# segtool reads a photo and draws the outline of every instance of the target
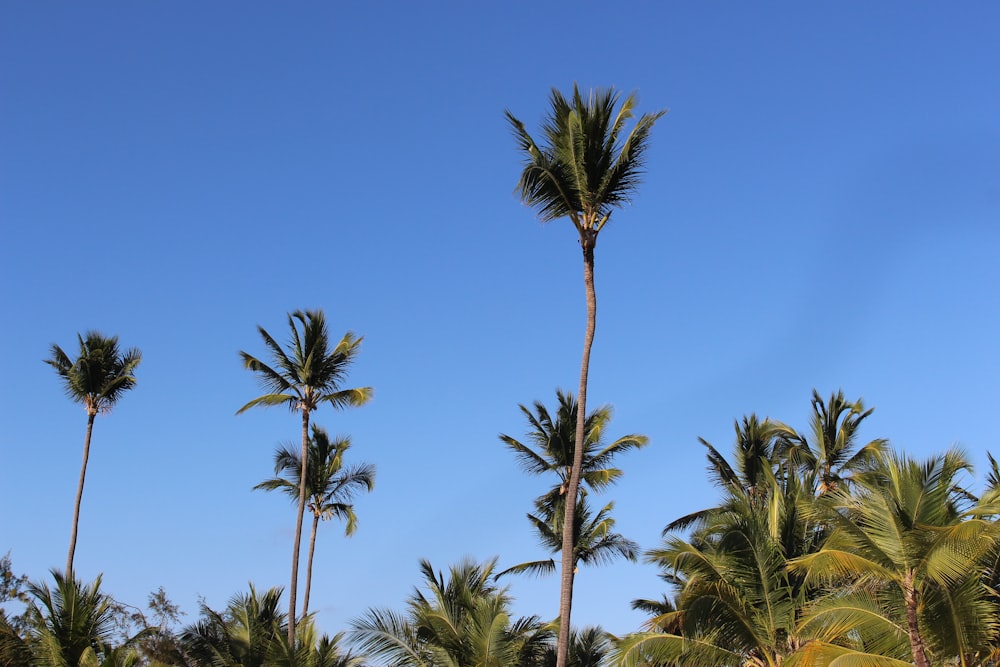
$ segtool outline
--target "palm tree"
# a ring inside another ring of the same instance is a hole
[[[561,502],[569,487],[576,448],[576,436],[578,405],[572,394],[557,389],[558,406],[554,417],[539,400],[533,403],[534,412],[524,405],[518,405],[531,428],[527,435],[528,445],[502,433],[500,438],[514,453],[523,470],[534,475],[553,473],[560,482],[538,500],[554,507],[558,502],[560,511],[565,509]],[[642,448],[648,444],[648,436],[633,434],[625,435],[606,445],[603,441],[607,427],[612,417],[612,408],[606,405],[593,410],[584,422],[585,437],[579,477],[585,487],[599,492],[617,481],[624,474],[620,469],[611,467],[614,457],[629,450]]]
[[[972,469],[963,452],[953,449],[922,462],[894,453],[882,453],[871,473],[856,478],[852,492],[841,486],[821,497],[807,509],[817,519],[832,525],[832,531],[820,550],[789,561],[790,571],[804,573],[808,580],[830,586],[831,593],[817,600],[801,624],[818,638],[810,650],[818,655],[835,656],[847,651],[885,657],[881,664],[912,664],[929,667],[934,659],[951,659],[962,665],[974,664],[992,650],[998,629],[996,599],[983,580],[983,558],[998,546],[1000,527],[994,519],[1000,506],[976,501],[958,484],[960,475]]]
[[[540,664],[551,634],[534,616],[512,620],[510,616],[511,599],[506,589],[497,587],[493,571],[496,563],[494,559],[482,564],[465,561],[451,568],[447,579],[426,561],[420,561],[426,592],[417,589],[409,599],[407,613],[401,614],[388,610],[372,609],[361,619],[353,621],[350,636],[359,649],[370,657],[397,667],[523,667]]]
[[[627,136],[624,131],[637,103],[636,94],[630,94],[619,105],[620,95],[613,89],[593,91],[585,98],[575,84],[572,99],[568,101],[556,88],[551,91],[549,116],[542,122],[546,143],[539,145],[527,131],[524,124],[509,111],[505,114],[524,157],[524,166],[516,189],[525,204],[536,209],[543,223],[567,216],[576,228],[583,253],[587,317],[578,394],[580,408],[577,421],[575,454],[566,495],[565,525],[573,525],[584,452],[585,416],[590,356],[596,324],[596,296],[594,284],[594,253],[598,235],[616,208],[626,203],[639,184],[651,129],[664,112],[641,115]],[[560,622],[557,667],[566,667],[568,657],[573,583],[571,532],[566,531],[563,548],[560,596]]]
[[[249,593],[234,595],[223,612],[216,612],[203,603],[201,607],[202,620],[182,630],[181,643],[184,653],[190,662],[197,667],[264,667],[268,662],[269,657],[278,649],[277,642],[285,634],[286,616],[279,611],[281,588],[272,588],[260,594],[251,583]]]
[[[55,368],[57,373],[62,378],[66,395],[74,401],[83,404],[88,416],[84,445],[83,459],[74,506],[74,513],[66,569],[66,579],[72,579],[80,509],[86,473],[94,421],[97,414],[107,414],[126,392],[135,386],[136,380],[134,373],[141,360],[141,353],[137,347],[123,352],[119,349],[117,336],[107,337],[96,331],[89,331],[83,336],[78,335],[79,351],[77,359],[73,361],[57,344],[52,344],[50,350],[51,358],[44,361]]]
[[[50,667],[74,667],[96,660],[96,653],[107,653],[114,628],[114,601],[100,590],[101,576],[87,586],[73,578],[67,578],[56,570],[51,570],[56,585],[51,589],[45,583],[31,583],[28,590],[34,599],[33,603],[38,612],[30,646],[35,656],[35,664]]]
[[[875,439],[858,448],[857,441],[858,431],[863,421],[873,413],[874,409],[865,410],[862,400],[847,401],[842,391],[834,392],[825,403],[814,388],[812,395],[811,442],[805,437],[789,433],[786,438],[783,456],[802,467],[814,480],[817,496],[837,489],[842,484],[851,482],[856,474],[865,470],[887,449],[888,441],[884,439]]]
[[[296,598],[299,556],[302,528],[302,519],[305,512],[308,472],[309,415],[324,403],[339,408],[364,405],[371,398],[373,390],[369,387],[342,390],[341,385],[353,360],[359,351],[362,339],[348,331],[332,349],[324,315],[321,310],[292,312],[288,317],[291,339],[286,350],[262,327],[257,328],[272,359],[270,365],[246,352],[240,352],[245,368],[256,373],[260,384],[266,393],[250,401],[236,412],[239,414],[253,407],[283,405],[301,413],[301,459],[303,463],[299,481],[298,508],[294,541],[289,598],[288,640],[294,646]]]
[[[308,557],[302,616],[308,613],[316,536],[320,520],[341,519],[345,520],[345,536],[353,535],[357,527],[357,518],[351,501],[356,492],[371,491],[375,486],[375,466],[366,464],[343,468],[343,457],[352,444],[349,437],[338,438],[332,441],[324,428],[312,423],[312,436],[309,443],[306,481],[307,493],[307,508],[313,515]],[[297,501],[299,493],[299,481],[301,476],[301,455],[286,445],[275,452],[275,477],[256,485],[255,490],[281,490]]]
[[[620,557],[635,563],[639,552],[638,544],[613,531],[616,522],[610,514],[615,504],[609,502],[594,516],[587,504],[587,497],[582,497],[577,506],[574,541],[575,549],[573,567],[577,568],[578,564],[597,565],[609,563]],[[551,553],[558,553],[562,547],[562,538],[564,514],[547,502],[544,497],[536,501],[537,514],[527,514],[528,518],[534,526],[543,546],[549,549]],[[555,559],[547,559],[522,563],[511,567],[497,574],[497,578],[510,574],[521,573],[548,574],[556,571]]]

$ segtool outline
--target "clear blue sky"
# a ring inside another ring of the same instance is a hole
[[[361,527],[350,541],[327,523],[319,536],[313,603],[324,631],[338,631],[370,606],[399,608],[418,579],[418,558],[443,568],[467,555],[509,564],[543,556],[524,516],[548,481],[523,475],[496,435],[525,433],[517,403],[554,402],[556,386],[575,390],[585,315],[580,252],[568,223],[541,225],[513,194],[520,162],[503,118],[505,107],[536,128],[552,87],[607,86],[640,91],[641,110],[670,109],[654,130],[644,187],[602,234],[597,250],[598,325],[591,376],[591,403],[615,405],[612,434],[646,433],[652,445],[619,461],[627,474],[612,492],[621,531],[649,549],[668,521],[713,502],[698,435],[729,452],[733,420],[751,411],[806,428],[811,390],[844,392],[876,408],[863,433],[922,457],[958,443],[983,467],[987,449],[1000,453],[996,424],[1000,387],[1000,6],[993,2],[642,3],[322,3],[172,2],[40,3],[11,0],[0,5],[0,276],[4,312],[0,500],[0,553],[11,550],[15,568],[37,579],[64,563],[86,418],[43,361],[52,342],[73,350],[76,332],[97,328],[143,350],[138,387],[95,427],[75,568],[87,580],[103,571],[106,590],[136,606],[161,584],[194,621],[198,595],[217,608],[252,580],[259,587],[287,584],[293,514],[285,498],[250,490],[271,473],[273,449],[298,436],[298,418],[280,409],[233,414],[260,391],[237,351],[263,354],[256,324],[284,339],[287,311],[323,307],[336,334],[350,329],[366,337],[350,382],[377,390],[371,405],[349,413],[320,412],[318,423],[354,439],[353,459],[378,465],[377,489],[356,503]],[[580,572],[574,620],[623,634],[642,622],[627,603],[665,591],[652,566],[625,564]],[[518,612],[556,616],[557,580],[512,579]]]

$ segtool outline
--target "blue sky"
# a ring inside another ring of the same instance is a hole
[[[1000,453],[994,417],[1000,396],[1000,76],[1000,7],[991,2],[775,3],[469,3],[11,3],[0,5],[0,282],[5,313],[2,452],[6,473],[0,489],[0,552],[11,550],[15,568],[37,579],[64,563],[86,417],[43,362],[53,341],[70,351],[78,331],[97,328],[143,350],[138,387],[96,424],[76,556],[77,574],[89,579],[103,572],[106,590],[134,605],[160,586],[195,619],[199,595],[216,609],[247,585],[286,585],[294,517],[285,498],[250,490],[271,474],[273,448],[298,436],[298,419],[280,408],[233,415],[260,391],[237,351],[263,354],[257,324],[284,339],[287,311],[323,307],[336,335],[350,329],[366,337],[350,382],[375,387],[375,400],[364,409],[316,416],[331,433],[352,435],[354,459],[378,466],[377,490],[358,501],[359,531],[350,541],[329,523],[320,532],[312,602],[324,630],[334,633],[371,606],[399,608],[417,580],[420,557],[443,569],[462,558],[499,555],[503,566],[543,556],[523,515],[549,482],[523,475],[496,435],[525,433],[518,403],[554,402],[556,386],[575,391],[585,314],[580,253],[569,223],[542,224],[513,195],[520,162],[502,115],[505,108],[537,128],[551,88],[606,86],[639,91],[641,111],[670,110],[655,127],[643,189],[601,234],[597,250],[598,327],[591,372],[590,404],[613,403],[612,434],[647,433],[652,445],[619,461],[627,475],[611,492],[621,532],[651,549],[670,520],[713,502],[698,435],[729,452],[733,420],[751,411],[806,428],[812,388],[826,396],[839,388],[876,408],[863,433],[922,457],[961,444],[984,471],[987,449]],[[642,622],[627,603],[665,591],[652,566],[623,564],[580,572],[573,620],[623,634]],[[557,579],[511,579],[519,614],[557,615]]]

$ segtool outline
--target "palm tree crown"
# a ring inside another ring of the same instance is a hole
[[[633,117],[638,98],[633,92],[620,102],[620,95],[613,88],[593,91],[586,98],[575,84],[570,101],[554,88],[550,97],[550,114],[543,122],[544,144],[537,143],[527,131],[524,124],[507,110],[506,116],[526,161],[517,188],[524,203],[536,209],[541,220],[545,222],[568,216],[582,236],[596,235],[607,221],[615,208],[627,203],[639,184],[644,167],[644,159],[652,126],[665,112],[648,113],[641,116],[628,134],[623,136],[626,124]]]
[[[134,372],[141,361],[141,351],[137,348],[131,348],[123,352],[119,348],[117,336],[106,336],[96,331],[89,331],[83,336],[78,334],[79,352],[77,359],[73,360],[55,343],[50,348],[51,358],[44,361],[56,369],[57,374],[62,378],[67,396],[76,402],[82,403],[90,416],[108,412],[126,392],[136,385]]]
[[[271,365],[244,351],[239,352],[246,368],[256,373],[260,384],[266,393],[250,401],[238,410],[237,415],[256,406],[286,405],[293,411],[311,412],[326,402],[338,408],[364,405],[372,396],[372,388],[340,389],[349,368],[360,349],[362,339],[348,331],[332,350],[324,313],[320,310],[296,311],[287,316],[291,337],[287,351],[262,327],[258,326],[258,330],[271,356]]]
[[[560,482],[541,498],[555,499],[566,494],[574,460],[578,406],[573,394],[557,389],[558,407],[554,415],[539,400],[533,403],[534,412],[523,404],[518,406],[532,429],[527,433],[527,444],[503,433],[499,437],[514,453],[522,469],[529,473],[539,475],[554,472]],[[642,448],[648,444],[648,436],[629,433],[605,445],[604,437],[612,416],[612,407],[605,405],[594,410],[586,417],[583,459],[580,478],[586,487],[599,492],[618,480],[623,473],[620,468],[611,467],[614,457],[629,450]]]

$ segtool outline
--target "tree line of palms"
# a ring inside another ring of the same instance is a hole
[[[632,602],[652,615],[646,629],[617,639],[594,627],[571,633],[569,660],[573,667],[660,665],[697,666],[1000,665],[1000,599],[996,596],[1000,569],[1000,472],[994,459],[983,493],[975,495],[966,481],[971,467],[963,452],[953,449],[920,462],[891,449],[885,439],[859,443],[859,427],[871,411],[837,393],[824,401],[814,392],[811,431],[803,435],[781,422],[749,415],[736,423],[733,455],[727,456],[705,440],[709,477],[721,490],[718,504],[668,522],[662,545],[644,552],[647,560],[659,565],[673,595]],[[56,586],[30,585],[32,617],[28,632],[14,632],[9,618],[0,616],[0,664],[234,666],[387,664],[402,667],[555,667],[558,620],[513,616],[509,589],[499,584],[505,575],[552,572],[552,562],[535,561],[499,570],[495,559],[480,563],[465,560],[444,573],[421,561],[422,582],[401,611],[374,609],[352,623],[346,635],[320,636],[309,615],[302,615],[294,644],[287,639],[287,614],[279,611],[280,588],[238,595],[219,613],[203,605],[200,620],[175,633],[145,629],[118,645],[110,641],[110,599],[99,592],[99,580],[89,585],[54,574]],[[525,470],[549,476],[553,483],[535,500],[532,521],[543,545],[554,554],[562,542],[558,508],[574,441],[577,404],[569,394],[559,393],[557,409],[520,407],[530,426],[524,442],[503,434],[501,440]],[[589,413],[579,506],[623,475],[612,458],[646,443],[644,436],[627,435],[606,443],[610,409],[602,407]],[[614,557],[635,557],[638,547],[599,522],[582,521],[574,532],[574,566],[595,564]]]

